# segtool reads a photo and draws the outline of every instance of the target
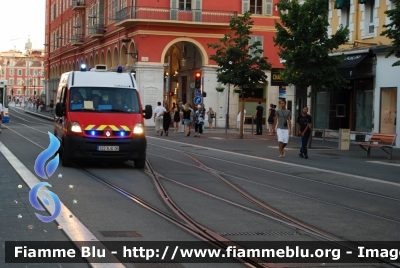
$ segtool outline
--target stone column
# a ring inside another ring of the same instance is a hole
[[[164,99],[164,94],[163,96],[164,88],[164,69],[163,65],[158,63],[154,64],[147,64],[137,63],[134,68],[136,72],[136,80],[141,99],[141,101],[143,108],[147,105],[151,105],[153,109],[153,114],[158,102],[163,103]],[[152,118],[145,120],[145,126],[154,126],[153,115]]]

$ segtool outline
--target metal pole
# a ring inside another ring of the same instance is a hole
[[[252,129],[251,134],[253,134],[254,126],[254,114],[252,114]]]
[[[326,128],[326,116],[327,102],[328,92],[328,88],[326,88],[325,104],[324,111],[324,124],[323,139],[323,146],[325,146],[325,142]]]
[[[171,62],[171,57],[169,54],[168,59],[168,81],[166,85],[167,100],[168,106],[169,104],[169,93],[171,90]]]
[[[229,103],[229,83],[228,86],[227,101],[226,106],[227,104],[226,111],[226,115],[225,130],[225,134],[227,134],[228,123],[228,119]]]

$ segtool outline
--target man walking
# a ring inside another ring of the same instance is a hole
[[[255,113],[256,119],[256,134],[254,135],[262,135],[262,120],[263,112],[264,108],[262,106],[260,100],[258,103],[258,107],[257,105]]]
[[[157,102],[158,106],[154,109],[154,120],[155,124],[156,136],[159,136],[160,131],[163,124],[163,115],[166,110],[165,108],[161,106],[161,102]]]
[[[290,110],[286,109],[286,100],[282,100],[280,101],[281,109],[277,111],[274,120],[274,125],[273,130],[276,126],[276,130],[278,138],[280,155],[278,156],[281,158],[285,156],[284,149],[288,143],[289,137],[291,134],[291,118],[290,114],[291,114]]]
[[[302,158],[308,159],[307,146],[308,142],[311,132],[310,126],[312,121],[312,117],[308,114],[308,107],[304,107],[301,115],[299,115],[296,122],[299,130],[299,134],[301,141],[301,145],[300,152],[299,156]]]

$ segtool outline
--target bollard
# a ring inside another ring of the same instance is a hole
[[[254,116],[252,113],[252,129],[251,134],[253,134],[254,126]]]

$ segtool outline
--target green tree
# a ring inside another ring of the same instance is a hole
[[[242,104],[240,109],[241,113],[240,124],[240,138],[243,138],[244,103],[244,93],[246,89],[254,89],[258,84],[267,82],[267,76],[264,71],[268,70],[272,67],[267,61],[267,57],[262,56],[263,50],[259,41],[249,44],[252,34],[251,29],[254,23],[251,19],[251,13],[247,12],[242,16],[235,16],[230,19],[230,32],[226,34],[221,38],[219,43],[209,44],[207,46],[217,50],[215,54],[210,56],[210,59],[215,61],[218,65],[217,72],[217,81],[226,84],[230,84],[242,89]]]
[[[386,56],[386,58],[392,55],[393,55],[398,58],[400,58],[400,28],[399,30],[400,24],[400,0],[391,0],[394,5],[395,5],[394,9],[389,10],[385,11],[385,13],[391,21],[389,24],[382,25],[387,29],[381,33],[381,36],[385,36],[390,39],[392,39],[392,45],[390,49],[389,47],[388,53]],[[400,66],[400,59],[392,64],[392,66]]]
[[[292,84],[297,87],[306,88],[310,86],[312,91],[310,97],[315,96],[316,90],[326,87],[330,89],[335,88],[340,88],[346,85],[347,81],[339,75],[337,68],[344,56],[334,57],[328,55],[348,40],[349,30],[341,25],[334,35],[328,36],[327,29],[329,25],[328,18],[328,0],[321,0],[305,1],[301,4],[296,0],[289,1],[282,0],[276,5],[280,11],[280,22],[275,21],[275,26],[277,33],[274,38],[275,46],[279,47],[279,57],[284,60],[283,64],[285,68],[281,71],[281,75],[284,81],[288,84]],[[313,114],[313,110],[309,113]]]

